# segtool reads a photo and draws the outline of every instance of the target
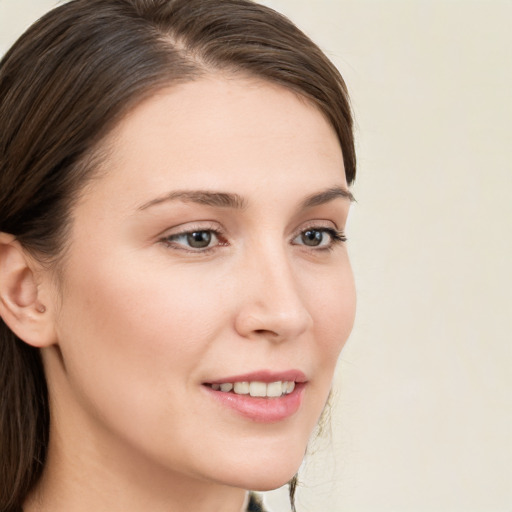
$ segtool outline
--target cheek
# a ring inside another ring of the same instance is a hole
[[[78,273],[72,267],[69,272],[66,299],[62,309],[58,335],[68,378],[80,399],[114,415],[129,417],[135,411],[140,411],[139,424],[144,425],[145,419],[160,415],[164,403],[166,408],[180,407],[180,397],[194,381],[198,365],[208,350],[222,322],[222,314],[211,299],[208,285],[194,286],[181,272],[166,273],[146,265],[143,270],[132,262],[119,260],[115,264],[97,265],[83,262]],[[168,396],[175,391],[178,399]]]
[[[356,301],[355,285],[351,268],[347,258],[334,270],[330,270],[314,282],[308,284],[310,292],[304,294],[309,297],[310,310],[314,316],[315,337],[323,355],[326,360],[340,352],[349,336],[353,326],[355,317]]]
[[[314,353],[317,364],[315,373],[318,378],[315,388],[317,402],[323,406],[331,389],[332,381],[338,358],[353,328],[356,306],[356,295],[353,275],[348,260],[335,271],[327,277],[309,294],[310,302],[310,308],[314,316]]]

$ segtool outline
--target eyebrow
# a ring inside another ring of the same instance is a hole
[[[336,186],[328,189],[319,193],[316,193],[309,196],[303,201],[301,205],[302,209],[306,209],[322,205],[331,201],[338,198],[347,199],[351,202],[355,202],[355,198],[351,192],[345,188],[340,186]]]
[[[238,209],[244,209],[246,206],[246,201],[239,195],[234,193],[216,192],[197,190],[199,191],[174,191],[164,196],[150,201],[142,205],[138,210],[144,210],[155,205],[170,201],[178,201],[189,202],[214,207]]]
[[[204,191],[200,190],[194,191],[185,191],[174,191],[163,196],[152,200],[139,207],[139,210],[145,210],[153,206],[161,204],[170,201],[178,201],[189,202],[214,207],[237,209],[243,209],[247,207],[247,201],[242,197],[235,193]],[[307,209],[327,203],[338,198],[347,199],[352,202],[356,200],[350,191],[340,186],[336,186],[321,192],[313,194],[307,197],[302,201],[300,209]]]

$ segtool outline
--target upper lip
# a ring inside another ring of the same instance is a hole
[[[228,376],[206,382],[209,384],[216,384],[242,382],[253,382],[255,381],[267,383],[283,381],[302,383],[307,381],[306,375],[301,371],[296,369],[290,369],[292,370],[279,371],[261,370],[234,376]]]

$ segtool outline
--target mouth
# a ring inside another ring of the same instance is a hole
[[[278,398],[293,392],[296,384],[295,381],[278,381],[267,383],[259,381],[240,381],[238,382],[229,382],[223,383],[205,384],[215,391],[219,391],[225,393],[232,393],[238,395],[250,395],[251,397],[270,398]]]
[[[233,410],[245,417],[257,422],[267,423],[281,421],[293,415],[301,406],[304,389],[307,383],[305,375],[301,372],[294,371],[280,373],[260,372],[203,383],[203,387],[216,402]]]

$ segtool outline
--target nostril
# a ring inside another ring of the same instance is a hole
[[[275,337],[279,335],[275,332],[271,330],[262,329],[258,329],[254,331],[257,334],[268,336],[270,336],[268,335]]]

